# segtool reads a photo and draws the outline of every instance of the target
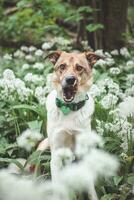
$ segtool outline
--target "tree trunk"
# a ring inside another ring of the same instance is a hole
[[[125,33],[126,29],[127,18],[127,14],[128,0],[101,0],[101,4],[102,8],[101,7],[102,18],[101,20],[104,25],[104,29],[102,35],[103,33],[102,40],[102,45],[104,50],[107,50],[118,49],[124,46],[125,45],[125,41],[123,37],[123,33]]]

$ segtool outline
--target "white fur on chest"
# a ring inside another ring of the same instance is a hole
[[[91,115],[93,114],[94,108],[94,102],[91,96],[89,94],[89,98],[86,102],[86,103],[80,110],[76,111],[71,111],[68,115],[64,115],[60,109],[56,106],[55,102],[57,95],[57,94],[56,90],[54,90],[48,95],[46,104],[47,110],[47,127],[48,137],[53,134],[54,131],[55,133],[55,130],[62,131],[67,130],[71,133],[73,134],[76,131],[81,132],[88,130],[90,131],[91,129],[90,121],[91,119]]]

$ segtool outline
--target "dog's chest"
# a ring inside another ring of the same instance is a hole
[[[90,119],[92,114],[94,110],[94,103],[92,98],[90,96],[89,99],[86,103],[80,110],[76,111],[71,111],[68,115],[64,115],[60,109],[56,107],[55,100],[57,95],[55,90],[48,95],[47,100],[46,107],[47,105],[47,128],[48,134],[51,134],[51,132],[57,129],[60,131],[61,130],[69,130],[72,132],[74,131],[89,130],[91,129],[90,124]]]

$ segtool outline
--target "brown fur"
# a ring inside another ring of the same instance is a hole
[[[58,51],[55,52],[47,56],[54,65],[54,69],[55,71],[54,75],[53,80],[54,85],[57,89],[61,87],[61,83],[65,76],[72,75],[76,77],[78,81],[78,91],[81,92],[85,91],[84,92],[88,90],[92,84],[93,77],[92,76],[92,67],[98,59],[102,58],[101,57],[92,52],[76,53],[77,52],[70,53]],[[79,72],[77,69],[77,66],[83,67],[82,68]],[[60,68],[61,66],[66,68],[61,70]]]

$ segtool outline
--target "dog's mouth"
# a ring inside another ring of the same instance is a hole
[[[75,86],[67,86],[62,88],[63,96],[63,100],[68,103],[73,101],[76,93],[77,91],[77,85],[73,85]]]

